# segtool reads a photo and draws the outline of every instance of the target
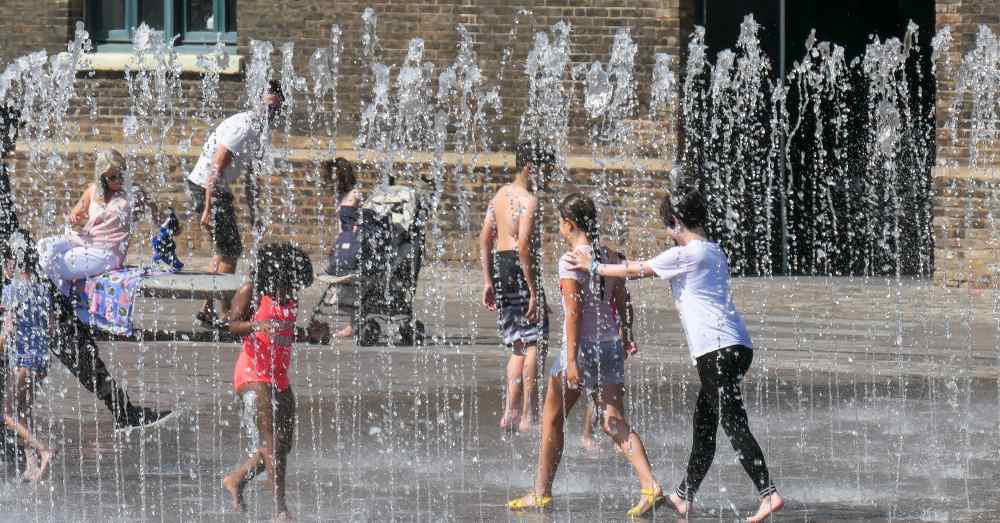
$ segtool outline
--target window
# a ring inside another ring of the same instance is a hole
[[[130,46],[132,33],[142,22],[154,29],[162,30],[167,38],[179,36],[177,45],[210,45],[216,42],[217,34],[221,33],[223,43],[236,44],[236,0],[93,0],[88,3],[88,20],[91,32],[97,44],[103,48]]]

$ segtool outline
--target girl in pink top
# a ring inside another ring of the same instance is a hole
[[[40,263],[44,271],[57,286],[63,294],[69,294],[73,281],[121,268],[125,260],[133,219],[147,205],[156,219],[160,216],[155,204],[147,199],[144,192],[136,187],[130,195],[125,191],[123,183],[124,159],[115,149],[98,153],[95,159],[95,182],[88,187],[68,216],[69,224],[75,226],[84,224],[80,232],[68,231],[64,235],[45,238],[39,242]]]

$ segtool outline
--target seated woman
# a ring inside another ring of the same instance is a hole
[[[140,188],[133,187],[131,193],[125,190],[123,181],[125,162],[123,156],[113,149],[97,153],[95,160],[95,181],[87,187],[80,199],[68,216],[68,223],[74,226],[84,224],[80,232],[68,231],[62,235],[44,238],[39,243],[40,266],[64,295],[69,295],[73,281],[122,268],[126,256],[129,237],[134,219],[148,206],[155,219],[160,220],[159,210]]]
[[[339,156],[333,161],[326,161],[323,165],[323,174],[325,181],[334,185],[340,229],[333,246],[327,270],[327,274],[338,275],[353,272],[356,268],[355,258],[358,248],[357,234],[358,230],[359,211],[362,203],[362,196],[358,188],[353,163]],[[348,317],[348,324],[335,333],[334,337],[352,337],[353,331],[350,320],[353,316],[354,308],[354,289],[350,287],[340,288],[336,297],[339,315]]]

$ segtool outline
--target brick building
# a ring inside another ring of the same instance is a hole
[[[223,32],[234,55],[221,77],[220,94],[224,114],[243,107],[244,74],[252,40],[295,43],[295,70],[305,75],[313,50],[328,45],[331,25],[338,24],[343,32],[343,50],[337,96],[341,115],[337,132],[338,153],[350,157],[362,105],[366,66],[359,57],[363,10],[370,6],[378,15],[377,33],[384,64],[400,64],[413,37],[425,39],[425,59],[441,70],[456,58],[456,25],[463,24],[472,36],[484,76],[497,79],[505,49],[511,53],[500,85],[504,108],[494,147],[500,151],[517,138],[518,121],[527,103],[528,91],[522,68],[535,34],[564,19],[572,26],[572,63],[606,62],[616,29],[628,26],[637,45],[636,72],[640,106],[635,115],[639,129],[663,128],[664,122],[644,122],[655,53],[675,55],[674,70],[681,78],[687,41],[695,25],[708,22],[709,34],[723,35],[731,47],[742,11],[757,11],[766,31],[775,29],[779,1],[755,1],[727,9],[734,13],[712,17],[724,9],[707,0],[541,1],[514,3],[496,1],[403,3],[394,1],[356,2],[305,0],[164,1],[161,9],[158,2],[92,2],[88,0],[10,0],[0,3],[0,66],[38,48],[53,53],[64,50],[77,22],[84,19],[97,44],[93,72],[80,74],[78,92],[95,100],[94,108],[78,103],[72,115],[80,124],[73,142],[62,149],[68,166],[61,182],[42,189],[15,175],[15,186],[26,209],[42,209],[26,219],[40,231],[54,231],[61,221],[49,214],[70,204],[88,179],[95,142],[123,144],[122,121],[129,109],[129,87],[123,79],[129,35],[119,29],[144,19],[180,35],[178,51],[184,71],[182,85],[188,120],[180,124],[159,158],[147,151],[134,152],[149,165],[156,163],[164,174],[156,178],[137,171],[137,183],[154,184],[161,197],[181,203],[184,169],[194,161],[207,121],[197,118],[201,79],[193,57],[205,50],[207,33]],[[956,87],[947,77],[938,84],[938,167],[933,170],[936,277],[953,283],[991,276],[997,245],[992,209],[995,201],[993,183],[998,156],[984,144],[974,165],[969,165],[968,128],[964,104],[957,105],[958,141],[944,130]],[[326,247],[334,219],[329,192],[317,186],[316,160],[327,152],[306,133],[307,110],[300,102],[291,135],[278,137],[278,145],[290,148],[291,182],[298,189],[295,216],[276,232],[318,252]],[[1000,0],[928,0],[935,26],[951,25],[955,39],[949,50],[950,63],[957,69],[965,53],[974,47],[978,24],[985,24],[1000,33]],[[628,183],[611,196],[638,219],[649,210],[635,208],[636,202],[662,191],[670,167],[669,156],[648,162],[642,181]],[[591,160],[582,107],[576,107],[571,117],[569,183],[587,185],[601,167]],[[482,175],[469,185],[471,221],[479,221],[487,195],[503,180],[512,160],[508,154],[486,155],[476,169]],[[441,240],[448,258],[473,261],[475,227],[443,219]],[[634,252],[644,252],[655,245],[656,229],[632,228],[621,240]],[[208,245],[195,226],[190,230],[181,247],[203,255]],[[458,195],[447,193],[443,206],[457,206]],[[22,167],[29,154],[21,148],[16,160]],[[925,26],[921,38],[924,46],[930,41],[931,31]],[[194,147],[177,146],[190,136]],[[532,15],[517,16],[523,5]],[[275,52],[274,68],[280,68],[280,56]],[[361,182],[373,183],[371,172]],[[285,180],[272,180],[276,188]]]

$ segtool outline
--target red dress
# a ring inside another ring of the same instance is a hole
[[[253,332],[243,338],[243,348],[237,360],[234,372],[234,386],[237,391],[247,382],[263,382],[270,383],[280,391],[286,390],[289,386],[288,372],[291,356],[291,343],[294,338],[294,326],[278,331],[275,342],[266,332]],[[253,317],[253,321],[289,321],[293,326],[296,319],[297,302],[292,301],[279,305],[268,296],[264,294]]]

